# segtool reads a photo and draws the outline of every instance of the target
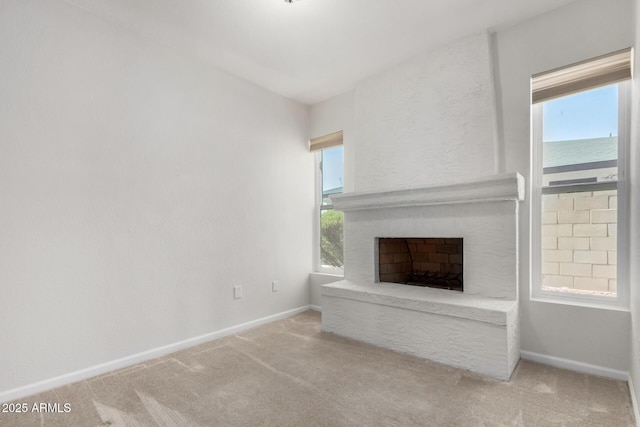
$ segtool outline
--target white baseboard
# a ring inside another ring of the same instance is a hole
[[[310,305],[309,308],[310,309],[315,311],[322,312],[322,307],[318,305]]]
[[[636,392],[632,379],[631,374],[629,377],[628,384],[632,403],[636,426],[640,421],[640,413],[638,409],[638,402],[636,396]]]
[[[223,329],[139,353],[101,364],[17,388],[0,392],[0,403],[8,402],[83,380],[115,370],[130,366],[187,348],[230,335],[306,311],[313,308],[307,305]]]
[[[617,380],[628,381],[630,380],[629,372],[604,367],[562,358],[526,351],[521,351],[521,358],[527,360],[564,369],[585,373]]]

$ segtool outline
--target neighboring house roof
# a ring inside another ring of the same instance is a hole
[[[328,196],[334,194],[339,194],[343,192],[343,187],[341,186],[342,187],[338,187],[331,189],[330,189],[323,191],[323,197],[326,196]]]
[[[543,167],[548,168],[562,166],[570,164],[576,164],[602,162],[617,160],[618,156],[617,148],[618,140],[617,136],[608,137],[576,140],[556,141],[543,142],[543,156],[544,162]]]

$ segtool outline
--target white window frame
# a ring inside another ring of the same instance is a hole
[[[314,227],[314,271],[320,273],[338,275],[344,275],[344,267],[342,268],[324,265],[322,264],[321,243],[321,227],[320,216],[322,210],[333,209],[333,205],[322,205],[323,197],[322,184],[323,186],[322,165],[322,150],[318,150],[314,153],[315,157],[315,183],[316,207],[314,215],[315,220]],[[329,147],[325,149],[336,148],[334,147]]]
[[[542,246],[541,241],[542,223],[542,184],[543,174],[542,151],[543,109],[542,102],[531,105],[531,116],[532,142],[531,147],[531,211],[530,255],[531,267],[530,288],[532,300],[619,310],[627,310],[629,306],[628,253],[629,243],[628,232],[629,228],[628,219],[629,204],[628,185],[628,154],[630,127],[631,94],[631,81],[618,82],[618,179],[614,185],[618,192],[617,221],[617,297],[592,296],[542,290]],[[599,189],[604,190],[609,182],[600,184],[575,184],[561,187],[565,190],[558,193],[570,192],[570,187],[584,191]]]

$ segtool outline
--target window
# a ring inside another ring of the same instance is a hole
[[[624,286],[626,259],[621,255],[626,253],[625,229],[626,208],[625,165],[628,129],[630,50],[620,52],[533,77],[532,81],[533,97],[532,116],[533,120],[532,203],[532,296],[611,304],[626,304],[628,292]],[[611,59],[619,60],[621,54],[627,70],[620,73],[620,61],[616,66],[616,75],[602,73]]]
[[[316,151],[317,177],[317,205],[318,219],[316,251],[316,271],[331,273],[341,273],[343,268],[343,213],[332,208],[331,196],[343,193],[343,182],[344,158],[342,142],[342,131],[329,135],[311,140],[310,149]]]

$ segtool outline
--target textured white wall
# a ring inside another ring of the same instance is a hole
[[[501,31],[495,35],[496,69],[501,145],[505,149],[500,154],[506,171],[519,171],[530,181],[529,165],[530,133],[530,78],[533,74],[633,45],[633,30],[630,0],[585,0],[571,4]],[[628,370],[630,316],[628,312],[595,309],[530,301],[529,296],[529,196],[521,206],[520,239],[521,344],[523,350],[624,371]]]
[[[345,213],[345,279],[360,283],[375,283],[377,267],[375,258],[377,237],[459,237],[463,238],[464,264],[464,294],[512,300],[517,300],[517,206],[514,201],[495,202],[408,207],[349,211]]]
[[[8,0],[0,8],[0,299],[0,392],[308,304],[309,300],[308,274],[312,267],[313,157],[307,152],[308,116],[307,108],[163,47],[60,1]],[[232,299],[232,285],[244,285],[244,299]],[[273,279],[280,280],[280,293],[270,292]]]
[[[424,54],[365,80],[357,85],[354,98],[355,148],[355,191],[362,191],[445,183],[454,180],[461,181],[496,173],[495,105],[488,35],[480,34],[465,38],[439,49]]]

